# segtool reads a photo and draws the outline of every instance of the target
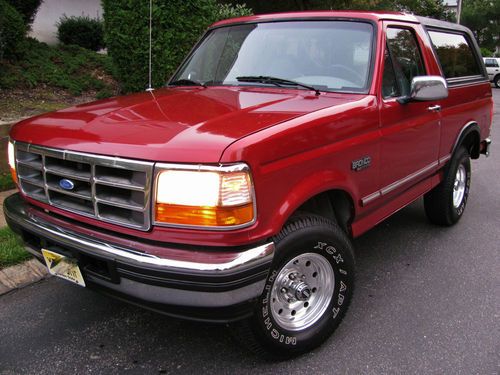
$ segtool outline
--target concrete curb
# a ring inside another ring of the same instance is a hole
[[[11,195],[17,192],[19,190],[15,189],[11,189],[13,190],[1,191],[0,194],[0,228],[2,228],[7,225],[5,219],[5,217],[3,211],[3,203],[6,198]]]
[[[0,270],[0,296],[13,290],[25,287],[31,284],[51,276],[48,272],[45,266],[44,266],[36,259],[31,259],[21,264],[13,266]]]
[[[22,116],[24,117],[14,118],[10,118],[2,120],[0,120],[0,126],[7,125],[11,125],[21,121],[30,117],[32,116]],[[34,114],[33,116],[35,116]]]

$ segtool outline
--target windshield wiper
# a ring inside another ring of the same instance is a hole
[[[276,77],[268,76],[241,76],[235,78],[240,82],[256,82],[268,84],[273,84],[277,86],[290,86],[290,85],[302,87],[310,90],[315,92],[315,95],[318,96],[320,95],[320,91],[312,86],[308,85],[295,81]]]
[[[189,79],[180,79],[169,83],[168,86],[201,86],[206,88],[207,87],[205,84],[198,81],[193,80]]]

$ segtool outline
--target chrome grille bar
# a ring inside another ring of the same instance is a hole
[[[148,230],[151,225],[151,214],[150,199],[153,170],[153,163],[120,158],[95,155],[43,147],[24,143],[16,142],[15,147],[16,168],[21,189],[24,194],[33,199],[71,212],[98,219],[102,221],[142,230]],[[72,187],[68,189],[61,186],[62,179],[70,180]]]

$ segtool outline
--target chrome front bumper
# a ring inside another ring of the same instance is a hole
[[[97,231],[92,235],[80,233],[74,223],[66,225],[61,225],[64,219],[54,218],[26,202],[17,194],[5,199],[4,210],[7,222],[11,228],[25,239],[28,251],[41,260],[41,246],[53,248],[77,259],[88,285],[136,304],[154,308],[169,313],[168,306],[172,307],[172,315],[211,321],[232,320],[219,310],[244,304],[258,297],[262,292],[275,249],[274,243],[270,242],[243,249],[226,249],[223,257],[215,258],[213,250],[173,248],[169,245],[163,248],[166,254],[175,253],[175,258],[154,256],[138,250],[118,245],[120,238],[116,238],[117,242],[100,240],[102,233]],[[101,261],[105,267],[111,267],[111,271],[104,277],[85,265]],[[200,317],[195,311],[189,312],[191,308],[204,310]],[[218,311],[213,318],[209,312],[210,308]],[[190,260],[194,254],[197,260]],[[165,310],[158,307],[165,304]]]

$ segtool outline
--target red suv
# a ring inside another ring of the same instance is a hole
[[[47,265],[51,273],[78,284],[175,316],[218,322],[244,321],[251,335],[266,351],[283,356],[295,355],[319,345],[333,332],[345,313],[353,294],[355,266],[351,240],[423,195],[427,217],[438,225],[454,225],[463,216],[471,183],[471,160],[489,152],[493,105],[490,85],[477,45],[470,31],[462,26],[401,13],[327,12],[264,15],[221,21],[210,28],[164,88],[90,103],[25,120],[15,125],[10,133],[9,161],[20,192],[5,201],[5,215],[11,228],[21,235],[30,251]]]

